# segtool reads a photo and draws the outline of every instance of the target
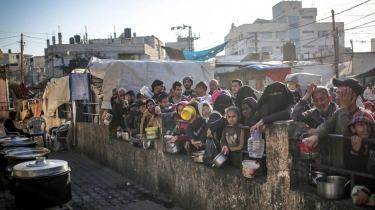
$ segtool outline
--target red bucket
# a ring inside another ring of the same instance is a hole
[[[313,158],[317,156],[319,152],[318,153],[318,149],[317,147],[313,147],[312,149],[307,148],[304,142],[298,142],[298,146],[301,153],[302,160],[303,159],[309,159]]]

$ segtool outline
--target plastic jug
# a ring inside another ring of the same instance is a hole
[[[263,138],[262,137],[262,132],[259,130],[255,130],[254,132],[248,140],[248,147],[249,157],[256,158],[263,158],[264,148],[265,143]]]
[[[141,93],[147,97],[148,99],[152,98],[154,94],[152,92],[147,86],[143,86],[140,90],[140,94]]]

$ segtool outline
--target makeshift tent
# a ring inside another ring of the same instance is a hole
[[[214,72],[215,64],[212,62],[186,61],[140,61],[118,60],[113,60],[99,59],[93,57],[88,64],[91,75],[104,80],[102,89],[104,94],[102,109],[111,109],[111,105],[110,100],[111,96],[111,90],[114,88],[119,88],[123,87],[127,90],[133,90],[136,94],[143,86],[147,86],[151,89],[152,82],[157,79],[163,80],[167,90],[169,91],[175,81],[182,81],[183,78],[187,76],[192,76],[195,84],[196,84],[200,81],[205,81],[208,83],[214,76]]]
[[[69,75],[58,79],[53,82],[48,82],[46,88],[46,89],[43,95],[43,102],[44,100],[43,107],[44,113],[47,117],[51,117],[55,115],[55,112],[58,107],[63,104],[70,101]]]
[[[206,50],[200,51],[185,51],[187,50],[182,51],[180,50],[167,47],[161,47],[166,50],[166,52],[172,61],[173,60],[186,60],[205,61],[215,57],[217,54],[224,50],[225,47],[228,42],[226,42],[222,44]]]
[[[284,82],[287,75],[291,73],[291,67],[286,65],[256,65],[252,64],[241,68],[241,70],[252,69],[253,69],[264,72],[264,76],[267,77],[274,82],[278,81],[280,82]]]

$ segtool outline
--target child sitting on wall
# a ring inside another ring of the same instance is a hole
[[[211,113],[212,113],[212,107],[209,102],[205,101],[203,101],[198,104],[199,115],[197,115],[197,117],[188,128],[187,131],[187,135],[189,140],[191,144],[189,147],[192,146],[191,150],[199,150],[203,149],[203,144],[206,138],[206,136],[204,132],[207,125],[207,122]]]
[[[222,137],[220,143],[222,147],[222,148],[221,152],[228,155],[230,163],[234,166],[239,167],[242,153],[241,150],[243,150],[245,146],[244,137],[244,133],[243,129],[231,127],[225,127],[223,130]],[[232,106],[227,109],[226,114],[226,118],[230,126],[241,126],[243,125],[239,123],[239,117],[241,116],[239,108],[234,106]]]
[[[345,167],[350,170],[360,172],[369,173],[367,167],[369,160],[369,144],[365,143],[361,143],[363,138],[369,138],[373,136],[375,122],[373,116],[370,112],[365,110],[361,110],[356,113],[348,124],[348,127],[352,133],[351,141],[344,144],[344,155]],[[352,196],[358,196],[356,200],[356,205],[361,205],[367,203],[371,192],[375,192],[375,186],[374,179],[370,179],[362,177],[356,176],[356,184],[365,185],[360,191],[353,194]]]

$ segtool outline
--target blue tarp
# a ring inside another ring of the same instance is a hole
[[[201,61],[205,61],[215,57],[217,54],[224,50],[225,46],[226,46],[227,42],[212,48],[202,51],[183,51],[183,54],[186,60],[192,60]]]
[[[253,69],[261,71],[266,70],[275,70],[286,69],[290,69],[291,67],[287,65],[257,65],[251,64],[253,65],[249,65],[242,68],[240,69]]]

